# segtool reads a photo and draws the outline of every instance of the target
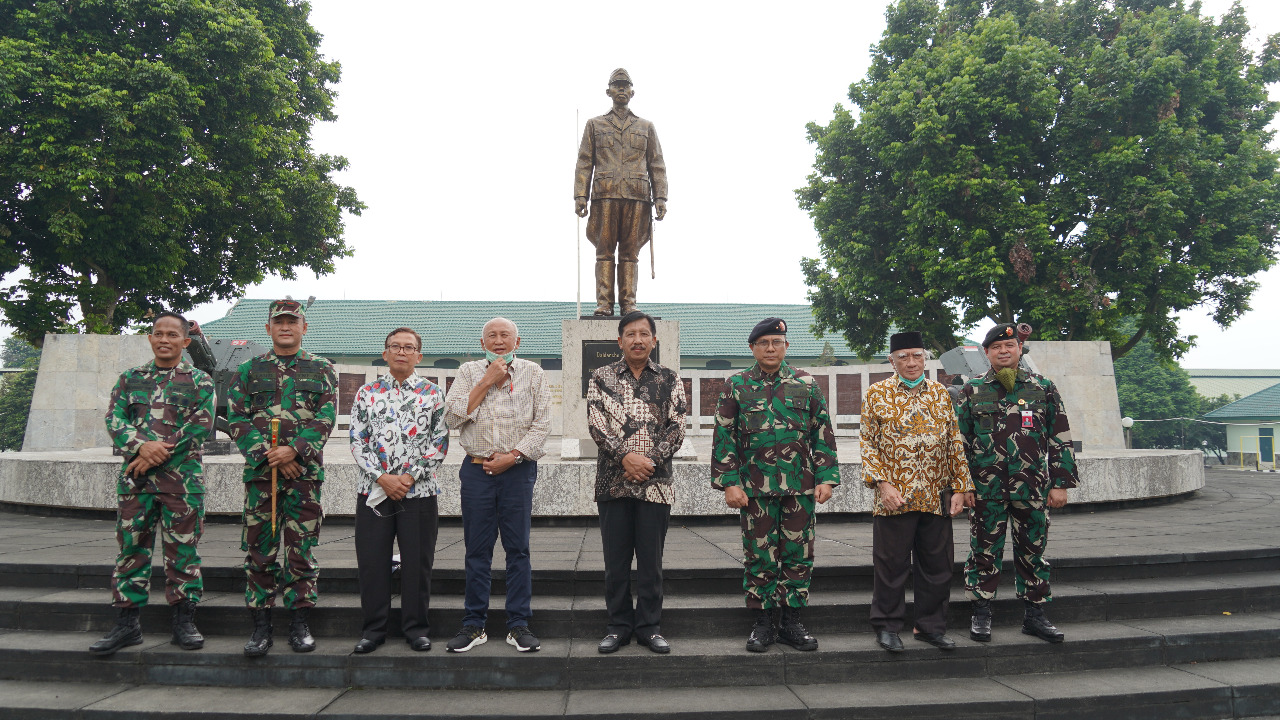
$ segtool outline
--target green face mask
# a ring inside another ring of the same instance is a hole
[[[509,365],[512,361],[514,357],[514,351],[508,353],[500,356],[490,351],[486,350],[486,360],[491,363],[500,357]]]
[[[919,385],[925,379],[925,375],[923,374],[914,380],[908,380],[900,375],[899,376],[900,380],[909,388],[913,388]]]
[[[1017,370],[1014,368],[1003,368],[996,371],[995,376],[996,378],[1006,390],[1006,392],[1011,392],[1013,388],[1017,375]]]

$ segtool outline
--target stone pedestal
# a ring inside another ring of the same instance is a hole
[[[598,449],[588,434],[586,399],[586,381],[593,370],[620,358],[621,352],[617,343],[619,317],[613,316],[562,321],[563,437],[561,458],[567,460],[596,458]],[[656,319],[658,344],[653,355],[656,362],[679,373],[680,368],[679,321]]]

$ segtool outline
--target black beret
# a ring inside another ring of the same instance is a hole
[[[891,353],[901,349],[920,348],[924,348],[922,334],[917,331],[908,331],[894,334],[890,336],[889,351]]]
[[[785,320],[775,317],[771,317],[761,321],[754,327],[749,336],[749,343],[753,343],[762,336],[780,334],[785,336],[787,331],[787,326]]]
[[[1014,339],[1019,339],[1015,324],[1009,323],[1003,323],[995,326],[987,333],[982,343],[984,349],[994,342],[999,340]]]

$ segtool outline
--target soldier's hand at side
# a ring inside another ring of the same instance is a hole
[[[266,457],[269,467],[281,468],[285,465],[296,460],[298,456],[297,451],[290,446],[282,445],[271,449],[267,452]]]
[[[905,504],[901,494],[895,486],[887,482],[882,482],[877,485],[877,491],[879,494],[883,505],[891,512],[896,511]]]
[[[667,209],[665,200],[658,200],[655,202],[656,220],[661,221],[665,216]]]
[[[295,460],[278,467],[278,473],[289,480],[296,479],[304,474],[305,468]]]
[[[1048,505],[1052,508],[1062,508],[1068,503],[1067,490],[1059,488],[1055,488],[1049,490],[1048,499]]]
[[[138,452],[136,457],[147,461],[149,468],[161,465],[169,459],[171,455],[170,451],[175,446],[174,444],[160,441],[148,441],[143,443]]]
[[[580,217],[586,217],[588,214],[588,204],[586,198],[579,198],[575,198],[575,212]]]
[[[823,504],[829,500],[832,496],[832,486],[827,484],[818,484],[815,488],[815,499],[818,504]]]
[[[738,509],[745,508],[748,503],[748,499],[745,493],[740,487],[734,486],[730,486],[725,489],[725,500],[728,507]]]

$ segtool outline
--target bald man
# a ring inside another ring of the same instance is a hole
[[[521,343],[516,324],[504,318],[494,318],[484,325],[480,340],[486,359],[462,364],[446,399],[446,424],[459,432],[459,443],[467,453],[460,471],[460,494],[465,546],[465,615],[462,628],[447,645],[448,652],[461,653],[487,642],[486,625],[491,585],[491,566],[494,544],[500,534],[506,556],[506,641],[520,652],[538,651],[540,643],[529,627],[531,607],[530,525],[533,487],[537,477],[537,461],[543,454],[549,429],[551,393],[540,365],[514,356]]]

